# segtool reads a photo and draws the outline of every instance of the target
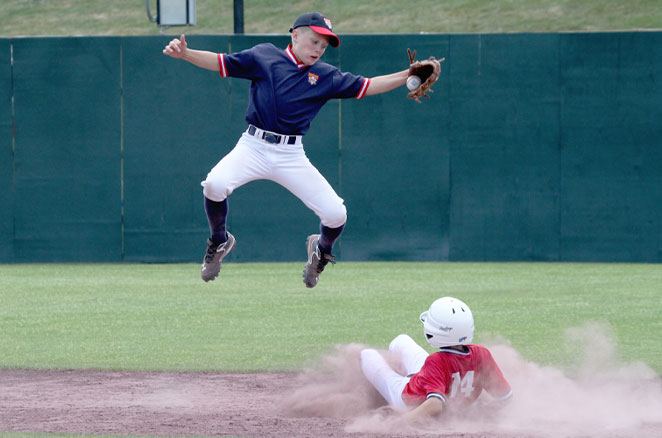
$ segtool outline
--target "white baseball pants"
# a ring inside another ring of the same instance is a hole
[[[287,144],[272,144],[244,132],[233,150],[211,169],[202,185],[204,196],[213,201],[220,202],[227,198],[235,189],[251,181],[262,179],[274,181],[284,187],[296,196],[320,218],[322,225],[331,228],[337,228],[345,224],[347,217],[346,209],[343,202],[320,172],[312,165],[307,157],[300,141],[293,145]]]
[[[400,334],[389,344],[389,351],[399,356],[406,373],[406,377],[393,370],[379,352],[373,349],[364,349],[361,353],[361,365],[363,373],[366,377],[390,405],[400,409],[406,409],[406,405],[402,399],[402,392],[410,379],[408,375],[417,373],[423,366],[429,354],[408,335]]]

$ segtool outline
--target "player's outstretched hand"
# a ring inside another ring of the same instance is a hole
[[[446,58],[437,59],[431,55],[427,60],[419,61],[415,60],[416,54],[416,50],[412,51],[407,49],[410,63],[407,86],[410,87],[409,78],[417,75],[419,86],[410,88],[410,92],[408,93],[407,97],[421,104],[420,97],[430,98],[429,93],[434,92],[431,88],[437,81],[441,73],[441,64]]]
[[[176,39],[171,40],[169,44],[164,48],[163,53],[174,58],[180,59],[184,57],[186,53],[187,49],[187,44],[183,33],[179,39],[175,38]]]

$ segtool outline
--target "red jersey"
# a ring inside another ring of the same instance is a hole
[[[419,404],[430,397],[437,397],[446,402],[453,400],[467,403],[472,402],[485,390],[494,397],[500,399],[508,398],[511,394],[511,389],[488,349],[479,345],[467,345],[464,351],[448,348],[442,348],[439,352],[429,355],[419,372],[413,375],[403,391],[402,400],[409,404]]]

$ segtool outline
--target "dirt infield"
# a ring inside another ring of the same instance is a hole
[[[511,348],[498,346],[492,351],[512,383],[514,392],[519,397],[498,418],[474,417],[463,420],[448,419],[414,427],[403,423],[401,419],[382,406],[383,401],[357,371],[357,353],[360,346],[346,346],[315,368],[296,373],[229,374],[203,373],[0,370],[0,431],[20,432],[176,436],[210,435],[304,437],[399,437],[421,435],[477,437],[555,437],[563,436],[602,437],[662,437],[662,387],[658,378],[621,382],[610,377],[610,387],[568,380],[556,370],[537,366],[522,360]],[[633,368],[627,368],[628,375],[638,371]]]
[[[305,436],[313,430],[320,436],[334,436],[343,426],[343,421],[329,418],[286,418],[280,410],[277,401],[282,393],[289,390],[294,376],[290,374],[188,374],[137,372],[133,373],[82,371],[43,371],[5,370],[0,372],[0,429],[4,431],[20,431],[87,434],[180,435]]]

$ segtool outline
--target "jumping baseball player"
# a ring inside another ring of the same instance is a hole
[[[376,349],[366,349],[361,352],[361,366],[364,375],[391,406],[404,412],[408,419],[413,420],[440,415],[448,407],[460,408],[476,400],[484,389],[497,401],[508,400],[512,394],[511,388],[487,348],[472,344],[474,325],[472,313],[467,305],[456,298],[444,297],[433,302],[429,309],[420,316],[428,343],[439,351],[430,355],[409,336],[401,334],[390,343],[389,350],[399,356],[406,375],[402,375],[393,370]]]
[[[252,80],[246,117],[247,127],[234,148],[212,168],[203,182],[204,203],[211,233],[202,265],[201,276],[204,281],[214,280],[219,274],[223,260],[235,246],[235,237],[225,229],[228,212],[228,196],[237,188],[253,180],[262,179],[271,180],[283,186],[296,196],[321,219],[320,233],[308,236],[306,244],[308,260],[303,273],[303,281],[310,289],[317,284],[320,274],[328,263],[333,261],[332,249],[344,228],[347,217],[343,201],[320,173],[310,162],[305,154],[302,141],[314,117],[328,100],[336,98],[357,98],[388,92],[405,84],[410,70],[369,78],[345,72],[320,60],[328,45],[336,48],[340,43],[338,36],[333,33],[331,20],[320,13],[310,12],[298,17],[291,29],[291,44],[282,49],[267,43],[259,44],[247,50],[229,54],[189,49],[184,35],[171,41],[162,52],[166,55],[185,60],[199,67],[220,72],[220,76]]]

